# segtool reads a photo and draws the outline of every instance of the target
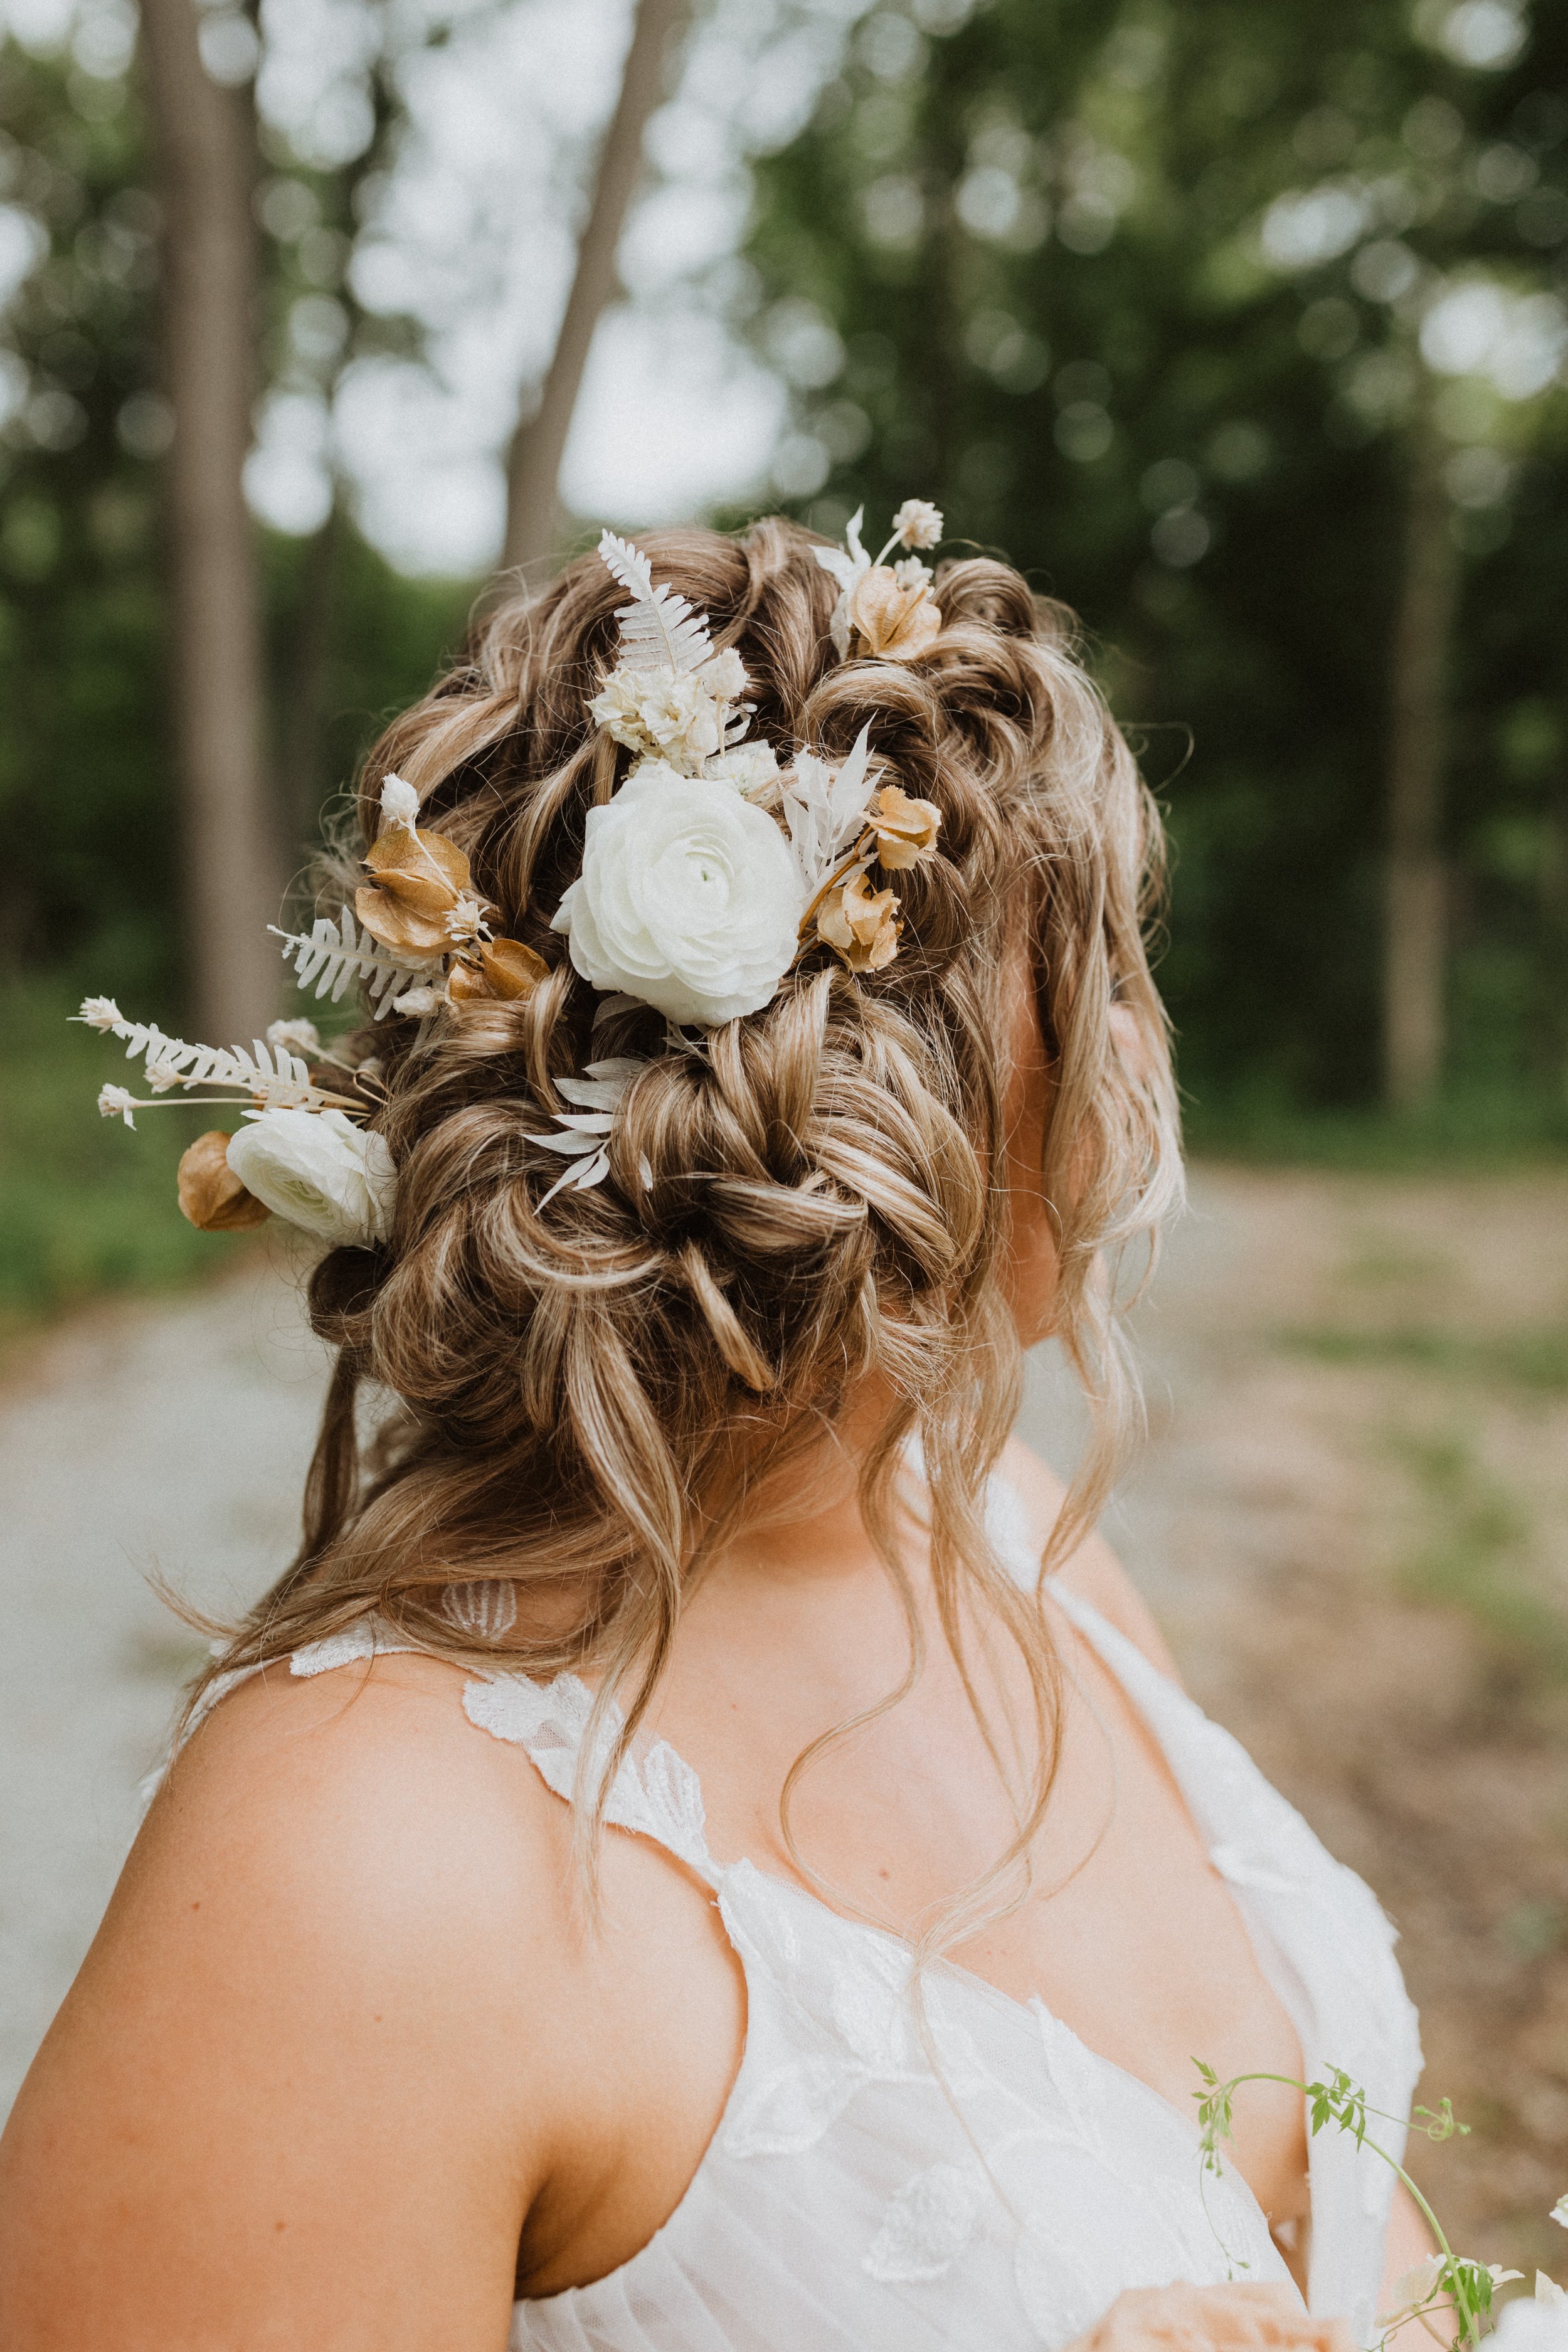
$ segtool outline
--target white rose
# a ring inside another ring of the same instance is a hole
[[[563,896],[552,928],[569,935],[572,964],[596,990],[628,993],[678,1022],[719,1025],[769,1003],[795,956],[805,893],[798,864],[779,824],[723,782],[679,777],[661,762],[637,769],[615,798],[587,814],[583,871]]]
[[[339,1110],[268,1109],[247,1122],[229,1140],[226,1156],[228,1167],[251,1193],[281,1219],[328,1243],[365,1244],[387,1239],[393,1218],[395,1181],[391,1154],[383,1137],[360,1128]]]

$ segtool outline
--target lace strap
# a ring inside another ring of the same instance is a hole
[[[491,1736],[523,1748],[547,1786],[569,1804],[593,1790],[620,1734],[622,1717],[613,1705],[604,1712],[591,1749],[588,1736],[594,1701],[579,1678],[565,1673],[545,1686],[517,1674],[502,1674],[467,1683],[462,1703],[470,1722]],[[706,1845],[704,1808],[698,1777],[662,1739],[638,1762],[627,1755],[619,1765],[604,1809],[606,1822],[652,1839],[715,1886],[721,1875]]]

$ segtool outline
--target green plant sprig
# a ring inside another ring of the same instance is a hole
[[[1205,2087],[1193,2095],[1197,2102],[1204,2170],[1217,2176],[1223,2171],[1218,2143],[1232,2137],[1233,2095],[1247,2083],[1274,2083],[1299,2092],[1307,2099],[1312,2137],[1331,2123],[1383,2159],[1408,2190],[1433,2232],[1440,2252],[1440,2268],[1429,2292],[1420,2303],[1396,2314],[1380,2341],[1380,2352],[1395,2326],[1416,2317],[1426,2326],[1428,2315],[1447,2303],[1458,2316],[1458,2331],[1452,2339],[1453,2348],[1479,2346],[1499,2280],[1488,2266],[1455,2253],[1431,2205],[1405,2168],[1368,2133],[1369,2117],[1400,2125],[1405,2119],[1369,2106],[1365,2094],[1342,2069],[1331,2069],[1327,2079],[1308,2083],[1272,2072],[1246,2073],[1221,2082],[1213,2067],[1195,2058],[1194,2062]],[[1410,2126],[1436,2144],[1468,2133],[1469,2126],[1458,2123],[1446,2096],[1436,2109],[1417,2105]]]

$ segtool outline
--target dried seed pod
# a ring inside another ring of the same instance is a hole
[[[230,1137],[225,1130],[212,1130],[199,1137],[184,1154],[177,1169],[178,1202],[182,1213],[197,1230],[215,1232],[240,1231],[260,1226],[272,1213],[249,1192],[229,1167],[226,1156]]]

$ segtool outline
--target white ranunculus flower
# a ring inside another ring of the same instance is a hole
[[[328,1243],[366,1245],[389,1237],[396,1184],[391,1154],[383,1137],[358,1127],[339,1110],[268,1109],[245,1123],[229,1140],[226,1156],[229,1168],[250,1192],[279,1218]]]
[[[563,896],[552,928],[569,935],[572,964],[595,988],[632,995],[678,1022],[717,1025],[761,1008],[771,1001],[795,955],[805,894],[798,863],[779,824],[722,781],[680,777],[663,763],[647,762],[635,771],[616,798],[587,814],[583,871]]]

